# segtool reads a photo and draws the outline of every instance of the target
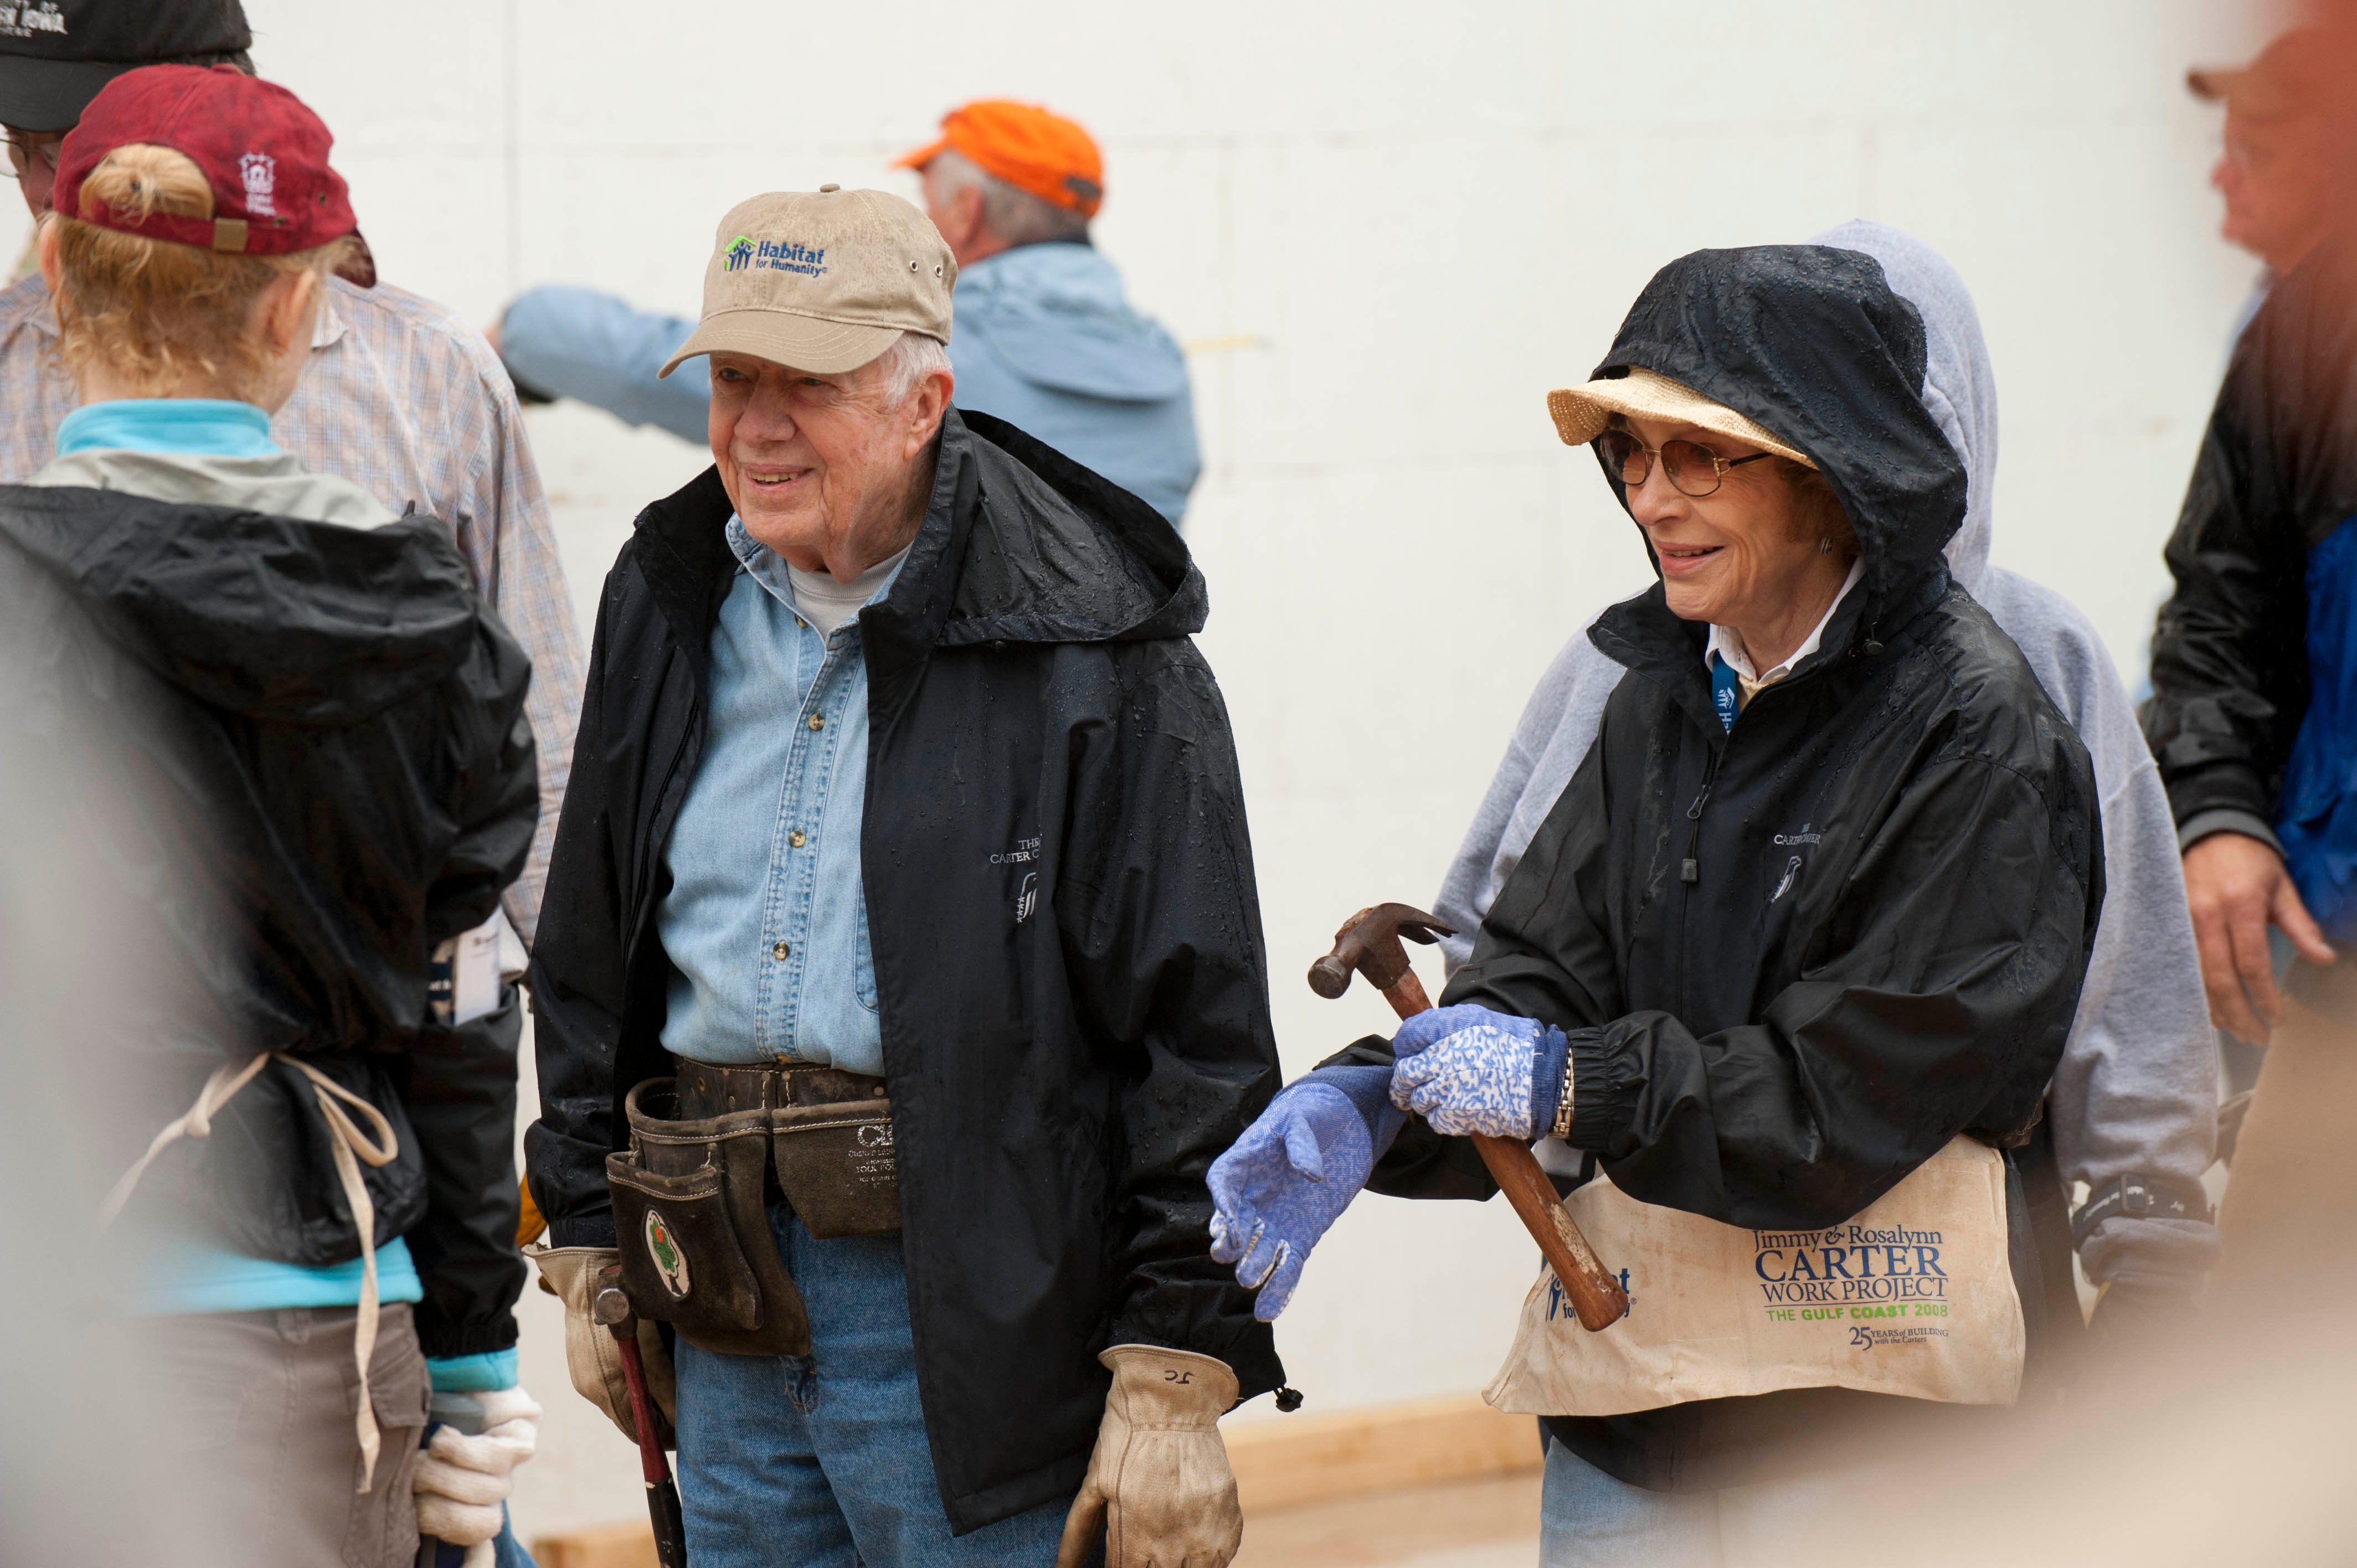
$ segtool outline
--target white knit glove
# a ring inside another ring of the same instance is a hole
[[[479,1395],[484,1412],[484,1431],[469,1435],[447,1425],[436,1427],[414,1468],[413,1485],[420,1535],[468,1548],[467,1568],[491,1563],[492,1543],[503,1526],[503,1507],[512,1489],[512,1470],[534,1453],[542,1408],[520,1387]]]

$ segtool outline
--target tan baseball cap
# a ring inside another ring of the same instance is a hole
[[[852,371],[883,354],[907,330],[948,342],[956,263],[947,244],[921,210],[896,194],[828,185],[813,193],[774,191],[733,207],[719,224],[707,266],[700,325],[659,372],[664,377],[687,359],[721,350],[740,353],[821,375]]]
[[[1622,376],[1595,379],[1577,388],[1558,389],[1548,393],[1548,407],[1561,440],[1568,446],[1585,446],[1605,431],[1612,414],[1688,424],[1753,445],[1812,467],[1817,465],[1749,418],[1676,381],[1642,368],[1631,367]]]

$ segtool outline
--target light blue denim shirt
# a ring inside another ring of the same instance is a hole
[[[658,930],[673,967],[662,1041],[673,1055],[723,1065],[805,1060],[880,1077],[883,1070],[876,981],[866,923],[860,847],[868,742],[867,679],[856,615],[823,637],[796,611],[787,564],[730,519],[726,539],[741,564],[712,631],[707,741],[664,852],[673,884],[657,912]]]
[[[1135,494],[1177,525],[1200,469],[1188,365],[1181,347],[1162,326],[1127,304],[1121,274],[1108,259],[1086,243],[1025,244],[963,266],[953,292],[953,326],[948,348],[956,379],[956,405],[999,417]],[[529,290],[510,305],[501,323],[500,353],[516,376],[545,394],[576,398],[636,424],[652,424],[702,446],[706,438],[709,378],[693,363],[662,381],[656,373],[696,326],[694,319],[638,310],[620,299],[584,288],[551,285]]]

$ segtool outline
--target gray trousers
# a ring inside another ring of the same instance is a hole
[[[254,1568],[414,1568],[419,1544],[410,1483],[426,1416],[430,1383],[407,1304],[382,1307],[369,1379],[382,1446],[370,1491],[359,1494],[362,1465],[356,1430],[355,1309],[302,1309],[143,1318],[131,1325],[171,1414],[180,1468],[208,1506],[205,1525],[236,1544],[237,1561]]]

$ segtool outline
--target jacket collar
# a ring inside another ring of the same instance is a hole
[[[1205,585],[1175,530],[1146,503],[1003,422],[951,408],[942,420],[931,494],[906,562],[887,595],[860,615],[871,692],[881,711],[893,705],[934,648],[1009,643],[1096,643],[1152,640],[1190,635],[1201,628],[1209,607]],[[651,596],[703,679],[709,633],[739,562],[725,538],[731,508],[715,467],[640,514],[640,565]]]
[[[1717,714],[1703,657],[1708,634],[1706,624],[1681,619],[1667,609],[1664,585],[1658,581],[1640,596],[1609,607],[1589,628],[1590,642],[1609,658],[1664,688],[1674,702],[1697,723],[1717,746],[1727,733]],[[1815,651],[1799,661],[1778,690],[1831,672],[1838,678],[1866,678],[1887,660],[1899,640],[1949,592],[1951,582],[1943,562],[1936,561],[1890,591],[1875,591],[1868,578],[1836,604]]]
[[[921,659],[948,618],[965,537],[971,531],[977,486],[970,456],[971,438],[954,408],[943,419],[931,497],[906,562],[886,597],[863,614],[862,626],[873,689],[879,671]],[[740,563],[728,542],[726,527],[734,511],[716,464],[675,492],[648,506],[638,517],[639,568],[659,613],[687,653],[700,686],[708,675],[710,634]]]

